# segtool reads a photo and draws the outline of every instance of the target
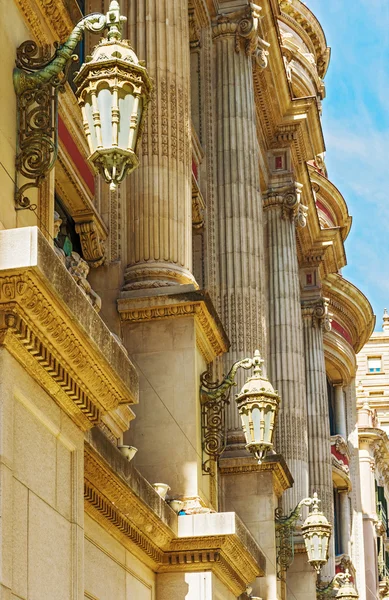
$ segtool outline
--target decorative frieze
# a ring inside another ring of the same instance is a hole
[[[33,227],[13,230],[4,230],[0,235],[0,341],[9,351],[83,430],[87,429],[100,421],[106,412],[115,410],[122,404],[134,404],[137,400],[137,375],[132,364],[102,322],[78,286],[37,228]],[[16,248],[22,253],[18,256],[11,255],[8,248]],[[134,418],[130,410],[127,416]],[[128,421],[123,425],[128,428]],[[104,355],[100,349],[104,347]]]

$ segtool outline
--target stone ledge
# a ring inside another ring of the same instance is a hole
[[[197,344],[207,363],[212,362],[215,358],[228,350],[230,343],[208,293],[204,291],[195,290],[193,285],[181,285],[147,290],[123,291],[118,301],[118,308],[122,321],[133,323],[139,323],[165,319],[191,317],[195,318]]]
[[[277,496],[281,497],[284,492],[293,486],[294,481],[285,460],[283,456],[279,454],[269,454],[259,465],[255,458],[251,456],[247,456],[224,458],[219,459],[219,465],[220,473],[223,475],[255,472],[259,473],[264,472],[272,472],[274,479],[274,489]]]
[[[12,354],[83,430],[87,430],[102,419],[105,413],[116,410],[121,405],[129,405],[138,402],[138,375],[126,353],[111,333],[37,227],[18,228],[0,231],[0,341]],[[126,413],[127,425],[134,416],[129,407]]]
[[[256,577],[265,574],[265,558],[257,544],[235,513],[219,513],[188,515],[178,517],[139,473],[132,464],[127,461],[97,427],[86,434],[85,451],[85,511],[130,551],[156,572],[198,572],[210,570],[230,589],[235,596],[239,596]]]

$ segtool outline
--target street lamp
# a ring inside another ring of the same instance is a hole
[[[312,509],[301,528],[308,557],[308,561],[314,568],[318,572],[328,559],[328,548],[332,527],[324,515],[319,509],[320,500],[315,492],[312,498],[306,498],[300,501],[299,503],[289,516],[283,516],[278,509],[276,512],[276,531],[279,542],[279,546],[277,559],[280,567],[285,570],[289,568],[293,560],[293,535],[297,522],[301,515],[301,510],[303,506],[310,506]]]
[[[74,57],[73,52],[85,30],[95,33],[107,30],[107,37],[101,40],[94,50],[92,56],[84,63],[75,79],[78,88],[76,94],[82,111],[84,128],[90,151],[89,161],[96,172],[100,172],[104,178],[113,188],[138,165],[136,151],[145,116],[145,108],[150,98],[151,82],[144,64],[139,60],[129,43],[122,39],[121,30],[126,17],[120,15],[118,0],[111,0],[107,15],[93,13],[83,18],[76,26],[65,43],[57,47],[54,56],[50,58],[32,41],[25,42],[18,49],[13,78],[15,91],[17,96],[18,136],[16,164],[17,172],[24,177],[34,181],[16,189],[16,208],[31,208],[30,200],[24,195],[28,188],[38,187],[46,175],[54,166],[58,150],[58,93],[64,89],[70,64]]]
[[[278,396],[269,380],[262,373],[262,365],[264,362],[260,356],[259,351],[255,351],[254,358],[250,360],[253,368],[253,375],[248,378],[241,391],[237,394],[235,398],[238,408],[246,441],[246,448],[255,456],[259,463],[261,463],[266,454],[273,448],[273,434],[280,401],[280,397]]]
[[[229,398],[232,386],[236,385],[235,378],[239,368],[249,369],[253,368],[253,376],[249,378],[240,392],[235,396],[241,419],[246,442],[246,448],[261,462],[266,454],[273,446],[273,433],[280,399],[269,381],[262,373],[262,366],[263,362],[257,349],[253,358],[245,358],[234,363],[226,377],[220,382],[213,382],[209,380],[209,372],[202,373],[200,392],[202,427],[202,444],[203,452],[211,458],[203,462],[203,469],[206,473],[210,473],[209,460],[217,461],[224,449],[226,436],[225,409],[229,402]]]

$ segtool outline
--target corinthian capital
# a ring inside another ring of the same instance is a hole
[[[327,298],[322,297],[311,300],[306,300],[302,301],[302,313],[303,319],[307,319],[311,321],[312,327],[319,327],[326,331],[331,331],[331,323],[332,319],[330,317],[328,308],[329,306],[329,302]]]
[[[247,9],[226,14],[221,14],[218,18],[216,23],[213,27],[213,37],[216,38],[222,35],[235,35],[235,49],[238,54],[243,50],[247,56],[251,56],[257,65],[262,68],[267,67],[270,44],[261,37],[260,30],[260,14],[261,8],[254,3],[250,3]]]
[[[295,184],[284,187],[270,188],[264,198],[264,208],[267,209],[276,206],[281,206],[282,211],[281,212],[283,219],[293,220],[296,226],[303,227],[306,225],[308,209],[309,208],[301,203],[301,196],[303,185],[297,182],[293,183]]]

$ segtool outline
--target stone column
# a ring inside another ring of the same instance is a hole
[[[265,313],[262,210],[259,177],[259,149],[256,127],[256,117],[253,82],[253,60],[255,68],[262,69],[267,65],[266,51],[261,49],[264,42],[259,37],[259,12],[247,6],[244,10],[224,15],[213,26],[215,69],[215,111],[217,174],[216,206],[214,211],[217,265],[216,282],[217,305],[224,326],[231,342],[231,348],[224,358],[223,369],[226,373],[235,361],[253,354],[257,348],[263,357],[266,351],[265,332]],[[227,419],[229,434],[228,443],[244,442],[239,416],[234,402],[230,403]],[[239,373],[238,389],[243,383],[243,375]]]
[[[268,302],[268,323],[270,380],[281,396],[281,405],[276,428],[276,450],[283,455],[294,478],[294,487],[286,492],[283,498],[285,512],[293,510],[300,500],[308,496],[308,448],[305,379],[304,366],[303,331],[300,298],[300,288],[295,229],[296,224],[306,225],[305,208],[300,202],[302,185],[298,183],[275,187],[269,190],[265,199],[267,244]]]
[[[336,433],[340,435],[347,441],[346,413],[345,399],[344,394],[343,388],[343,384],[334,384],[334,403],[335,421]]]
[[[334,514],[330,431],[330,426],[325,364],[324,357],[323,328],[330,329],[330,322],[328,316],[328,304],[323,297],[302,301],[302,308],[304,335],[306,389],[307,401],[308,432],[309,472],[309,496],[316,491],[321,501],[321,508],[329,521],[333,523]],[[335,572],[334,547],[333,541],[330,546],[329,560],[324,569],[327,576],[334,576]]]
[[[139,149],[140,166],[129,178],[127,188],[128,216],[128,264],[125,274],[125,289],[150,288],[180,284],[195,283],[192,273],[191,202],[191,143],[189,82],[190,78],[188,0],[131,0],[128,11],[129,35],[139,57],[146,60],[147,68],[154,82],[154,91]]]
[[[350,507],[350,503],[349,499],[348,490],[339,490],[340,508],[340,528],[341,548],[341,552],[350,556],[350,542],[351,526]]]

